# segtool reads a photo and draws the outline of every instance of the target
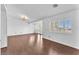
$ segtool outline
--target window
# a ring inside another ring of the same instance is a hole
[[[52,31],[54,32],[58,32],[67,33],[71,33],[72,31],[72,20],[67,18],[66,19],[62,19],[57,21],[58,20],[54,21],[56,20],[52,21]]]

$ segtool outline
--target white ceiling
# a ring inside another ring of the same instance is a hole
[[[6,5],[7,9],[7,15],[8,19],[13,19],[11,18],[16,19],[14,18],[19,19],[20,17],[20,15],[25,15],[29,17],[31,21],[32,20],[35,20],[39,18],[41,18],[47,16],[53,15],[58,13],[72,9],[75,9],[76,7],[76,5],[72,4],[59,4],[58,7],[54,8],[53,9],[53,5],[51,4],[8,4]]]

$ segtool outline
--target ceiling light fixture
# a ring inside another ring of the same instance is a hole
[[[53,4],[54,9],[55,8],[58,7],[58,4]]]
[[[23,15],[20,16],[21,20],[25,21],[29,19],[27,16]]]

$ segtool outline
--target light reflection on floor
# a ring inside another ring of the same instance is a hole
[[[48,56],[49,55],[57,55],[58,54],[57,51],[53,50],[53,48],[49,48]]]
[[[31,36],[29,40],[29,45],[32,46],[34,45],[35,40],[35,36]]]
[[[35,36],[31,36],[29,42],[29,44],[31,47],[34,47],[32,48],[38,52],[42,52],[43,46],[43,42],[42,35],[38,34],[37,37],[37,39],[35,39]],[[33,46],[33,45],[34,45],[35,46]]]
[[[38,34],[37,39],[36,46],[37,50],[42,51],[43,46],[43,42],[42,35]]]

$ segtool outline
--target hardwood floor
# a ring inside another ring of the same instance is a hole
[[[75,49],[71,47],[67,46],[54,42],[48,40],[43,38],[39,35],[39,37],[37,33],[31,33],[33,34],[29,34],[14,36],[9,36],[8,39],[8,47],[6,48],[2,48],[1,50],[1,54],[4,55],[79,55],[79,50]]]

